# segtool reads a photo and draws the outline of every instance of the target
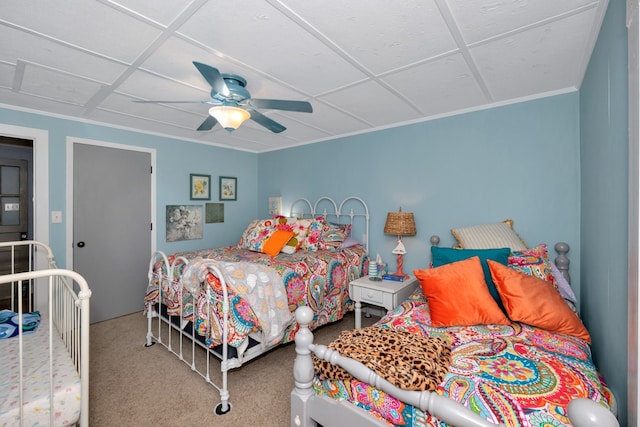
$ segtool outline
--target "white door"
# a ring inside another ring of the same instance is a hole
[[[151,252],[151,197],[152,193],[151,178],[151,153],[80,143],[73,143],[73,269],[84,276],[92,290],[91,305],[91,322],[97,322],[143,310],[143,300],[146,288],[148,264]]]

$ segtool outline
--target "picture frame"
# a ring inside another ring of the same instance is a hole
[[[224,203],[205,203],[205,223],[224,223]]]
[[[211,185],[210,183],[211,179],[210,175],[200,174],[190,174],[190,200],[210,200],[211,196]]]
[[[203,209],[202,205],[166,205],[166,242],[172,242],[186,240],[203,239]]]
[[[219,181],[220,186],[219,191],[219,200],[224,201],[237,201],[237,177],[232,177],[220,176]]]
[[[269,211],[269,215],[281,215],[282,213],[282,197],[278,196],[272,196],[268,198]]]

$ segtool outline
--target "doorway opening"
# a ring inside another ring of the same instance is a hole
[[[33,239],[33,140],[4,136],[0,136],[0,242],[23,240]],[[8,274],[28,271],[30,255],[25,247],[12,254],[9,249],[0,249],[0,274]],[[17,288],[12,290],[10,286],[0,287],[0,309],[17,309],[18,305],[17,296]],[[25,283],[22,290],[23,296],[22,309],[28,311],[33,303],[32,287]],[[15,257],[15,263],[11,262],[11,257]],[[15,270],[10,271],[13,263]]]

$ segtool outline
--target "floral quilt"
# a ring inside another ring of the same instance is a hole
[[[466,327],[438,328],[430,326],[429,306],[420,290],[380,320],[378,326],[398,329],[428,337],[449,337],[452,341],[452,361],[447,374],[436,389],[437,393],[460,402],[493,423],[503,423],[507,426],[547,427],[571,425],[567,415],[567,405],[573,398],[583,397],[591,399],[615,411],[614,398],[593,364],[589,347],[583,340],[571,336],[557,334],[519,323],[508,325],[486,325]],[[381,419],[398,426],[427,426],[442,427],[448,425],[431,415],[404,403],[361,381],[320,380],[317,376],[313,383],[316,394],[350,401]]]
[[[245,263],[269,266],[279,274],[284,285],[289,312],[293,315],[297,306],[306,305],[315,311],[311,329],[339,320],[349,311],[353,309],[353,304],[349,297],[349,282],[361,276],[368,260],[365,249],[361,246],[354,246],[336,251],[298,251],[293,254],[281,253],[275,257],[233,246],[175,253],[167,257],[170,264],[181,256],[193,264],[208,259],[228,263]],[[180,279],[185,265],[179,262],[171,280],[167,280],[163,261],[158,261],[154,266],[145,297],[145,304],[162,302],[170,316],[181,316],[186,321],[193,322],[197,332],[206,338],[207,345],[214,347],[221,343],[222,306],[223,292],[220,280],[213,273],[208,272],[198,292],[194,294],[185,288]],[[251,303],[230,288],[229,292],[230,312],[228,344],[239,347],[252,332],[261,332],[260,318],[251,307]],[[284,331],[279,343],[293,341],[297,325],[294,319]],[[216,308],[213,312],[216,319],[208,319],[207,289],[210,290],[211,302]]]

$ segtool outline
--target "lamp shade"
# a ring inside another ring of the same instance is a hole
[[[384,233],[399,236],[411,236],[416,235],[416,228],[413,213],[400,211],[398,212],[388,212],[384,228]]]
[[[232,131],[236,129],[251,116],[249,112],[243,109],[231,106],[224,106],[215,106],[209,109],[209,114],[212,116],[219,122],[222,127],[228,131]]]

